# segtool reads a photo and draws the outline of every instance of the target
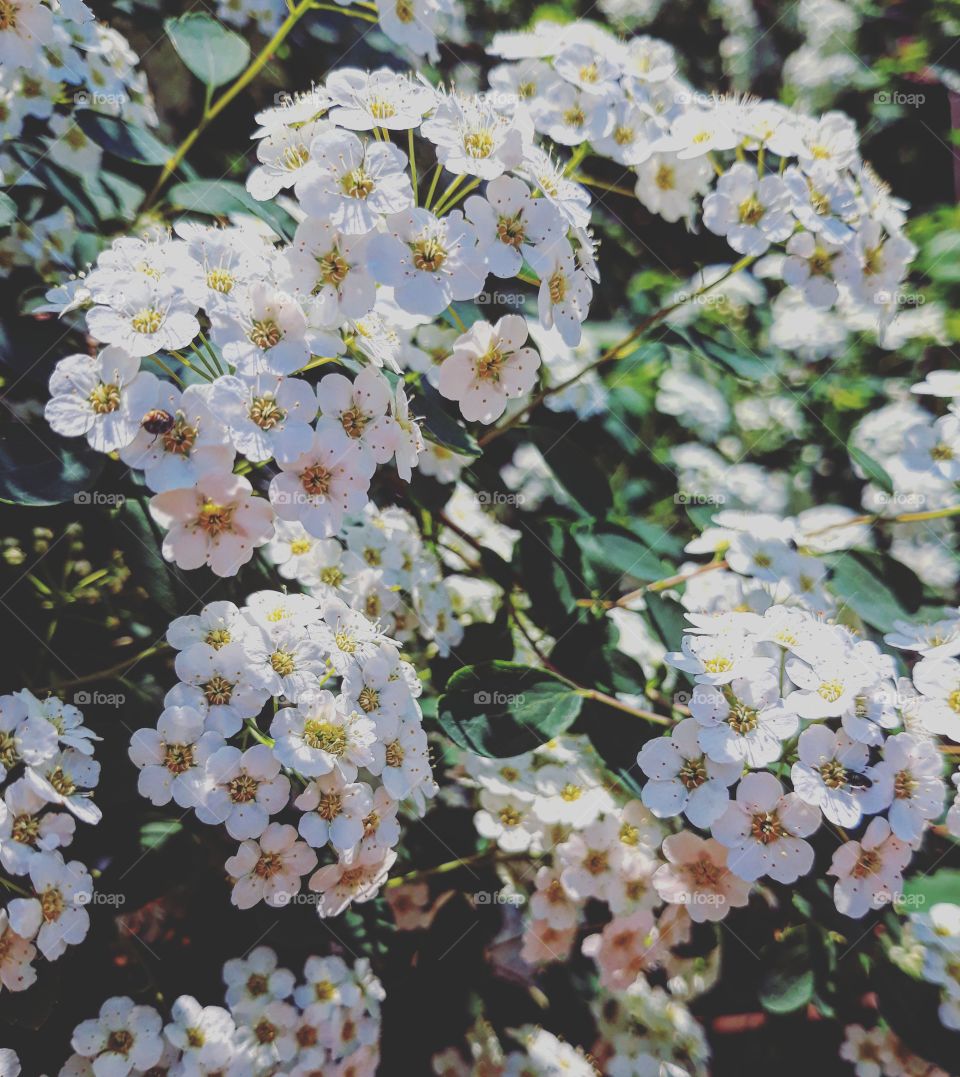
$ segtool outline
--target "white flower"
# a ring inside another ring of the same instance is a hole
[[[211,308],[212,338],[221,348],[224,359],[245,376],[266,372],[281,375],[292,374],[309,361],[311,351],[306,339],[307,325],[305,316],[296,299],[260,281],[252,284],[245,294],[233,301]]]
[[[207,384],[190,384],[183,391],[165,382],[161,382],[157,396],[150,408],[139,415],[139,427],[133,440],[120,449],[121,460],[127,465],[144,471],[144,480],[152,491],[161,492],[193,486],[202,473],[215,470],[225,472],[232,470],[235,454],[230,444],[225,427],[213,409],[212,386]],[[140,374],[140,378],[153,376]]]
[[[235,1016],[246,1018],[261,1011],[270,1002],[288,998],[294,990],[295,977],[289,970],[278,967],[276,952],[266,946],[257,946],[246,957],[230,959],[223,966],[223,979],[226,986],[225,1002]]]
[[[731,247],[740,254],[758,256],[766,252],[772,242],[783,242],[791,235],[795,222],[790,212],[789,197],[782,179],[774,175],[759,177],[755,168],[743,163],[736,163],[718,179],[715,191],[705,197],[703,205],[703,219],[706,227],[717,234],[726,236]]]
[[[363,821],[364,833],[354,856],[358,862],[371,863],[382,861],[386,853],[397,845],[400,839],[400,827],[397,819],[398,803],[384,787],[380,786],[374,791],[372,809]]]
[[[68,748],[26,770],[24,777],[37,794],[50,803],[62,805],[83,822],[95,825],[101,819],[101,811],[91,798],[91,790],[98,784],[100,773],[100,764],[74,749]]]
[[[80,1055],[91,1060],[94,1077],[125,1077],[133,1071],[146,1071],[158,1062],[163,1051],[162,1020],[154,1007],[135,1005],[129,997],[113,997],[104,1002],[100,1009],[98,1018],[83,1021],[76,1027],[71,1040],[72,1047]]]
[[[52,758],[57,752],[59,740],[56,727],[44,717],[38,714],[31,715],[26,700],[20,695],[0,695],[0,781],[4,780],[9,772],[22,762],[29,766],[37,766]]]
[[[255,677],[274,696],[284,696],[288,699],[296,699],[300,693],[317,685],[318,680],[329,670],[325,650],[310,637],[303,628],[285,622],[262,632],[258,641],[247,644],[247,654]]]
[[[346,783],[340,772],[335,770],[326,775],[313,779],[295,801],[295,806],[304,813],[298,822],[298,831],[312,848],[321,848],[329,843],[339,854],[351,854],[364,837],[365,820],[373,809],[373,796],[370,786],[365,783]]]
[[[794,735],[798,725],[797,716],[782,705],[777,677],[768,669],[748,678],[737,678],[725,686],[698,686],[691,696],[690,705],[691,714],[702,726],[698,739],[700,746],[710,758],[718,762],[744,764],[752,768],[762,768],[780,758],[783,741]]]
[[[331,73],[326,82],[325,88],[331,99],[331,106],[327,118],[335,125],[357,131],[369,131],[376,127],[399,131],[418,127],[424,114],[434,102],[435,96],[431,87],[383,66],[374,72],[365,72],[355,68],[341,68]]]
[[[313,387],[304,380],[271,374],[258,374],[247,378],[233,376],[219,377],[210,389],[210,405],[229,431],[231,441],[238,451],[253,462],[264,462],[276,456],[277,461],[294,459],[309,448],[313,432],[309,424],[316,415],[317,402]]]
[[[474,824],[479,836],[496,842],[499,848],[508,853],[526,852],[532,845],[536,846],[541,826],[540,821],[534,813],[532,803],[515,795],[496,793],[482,788],[479,799],[480,809],[474,815]]]
[[[253,496],[251,484],[244,477],[227,472],[214,471],[198,476],[196,487],[173,490],[155,495],[150,502],[150,512],[159,525],[167,529],[162,548],[164,558],[185,569],[194,569],[206,564],[219,576],[231,576],[253,556],[254,550],[268,541],[273,534],[273,511],[265,499]]]
[[[883,748],[883,759],[873,767],[871,773],[878,796],[890,804],[888,818],[893,833],[902,840],[912,844],[918,842],[928,821],[936,819],[943,810],[945,791],[941,775],[941,757],[935,742],[916,738],[907,732],[889,737]]]
[[[796,794],[807,803],[819,807],[828,821],[839,827],[854,828],[859,824],[864,813],[871,813],[885,807],[871,787],[868,765],[869,751],[866,745],[853,740],[842,730],[835,733],[823,725],[809,727],[801,733],[798,743],[799,760],[792,767],[791,778]]]
[[[606,97],[616,94],[619,90],[620,64],[612,60],[597,49],[586,43],[576,42],[563,46],[554,59],[554,69],[567,81],[577,86],[586,93]]]
[[[118,347],[107,347],[96,358],[80,354],[69,356],[59,361],[49,383],[51,397],[45,407],[45,418],[56,432],[68,437],[85,436],[92,447],[101,452],[111,452],[128,446],[137,437],[143,417],[155,404],[161,391],[160,382],[153,374],[141,371],[139,360]]]
[[[564,162],[552,158],[538,146],[527,147],[523,164],[519,170],[556,210],[570,227],[586,227],[590,220],[590,195],[585,187],[566,177],[566,166]]]
[[[825,114],[816,121],[810,119],[801,132],[801,143],[798,154],[801,166],[807,171],[828,166],[839,172],[846,168],[854,168],[858,160],[858,139],[855,122],[848,116],[836,110]]]
[[[960,417],[948,413],[929,426],[914,426],[906,432],[904,450],[901,455],[904,465],[912,471],[926,472],[954,483],[960,481]]]
[[[439,59],[436,34],[439,12],[443,10],[437,0],[374,0],[381,30],[391,41],[408,48],[415,54],[425,56],[435,63]]]
[[[457,400],[464,419],[492,423],[504,413],[508,399],[522,396],[531,390],[536,381],[540,358],[533,348],[523,346],[529,337],[526,321],[521,315],[512,314],[503,316],[494,326],[481,319],[454,342],[452,354],[443,362],[440,371],[439,392],[448,399]]]
[[[196,317],[196,306],[184,297],[146,278],[139,280],[125,280],[121,293],[110,294],[109,305],[96,305],[87,313],[87,322],[90,333],[103,343],[117,346],[135,357],[148,356],[162,350],[176,350],[187,347],[197,335],[200,327]]]
[[[533,777],[534,791],[534,812],[539,821],[547,826],[557,824],[581,829],[594,822],[602,813],[611,811],[612,805],[610,794],[599,782],[592,769],[582,765],[571,764],[565,766],[548,763],[536,770]]]
[[[559,145],[574,146],[601,139],[609,130],[613,120],[609,99],[587,92],[567,83],[562,83],[551,88],[549,94],[534,101],[530,106],[537,129]]]
[[[367,768],[372,774],[379,776],[385,788],[398,802],[416,794],[419,787],[432,781],[432,773],[429,759],[426,735],[418,720],[403,719],[397,737],[387,742],[377,740],[371,745],[372,761],[367,764]]]
[[[782,273],[784,281],[789,285],[801,291],[807,303],[816,308],[830,308],[837,300],[840,291],[831,277],[834,260],[840,252],[840,247],[816,236],[813,232],[803,231],[789,237],[786,246],[787,256],[783,262]]]
[[[280,191],[293,185],[312,172],[312,146],[314,137],[330,130],[330,124],[324,120],[309,119],[304,123],[294,123],[279,125],[263,133],[257,143],[257,157],[260,165],[251,172],[246,183],[247,190],[254,198],[263,201],[275,198]],[[320,111],[320,102],[315,102],[315,110]]]
[[[678,155],[655,153],[637,167],[637,178],[635,189],[638,200],[651,212],[659,215],[669,222],[676,222],[683,217],[692,218],[695,209],[694,198],[710,189],[713,173],[708,163],[701,158],[681,159]]]
[[[368,238],[363,235],[352,235],[341,232],[325,219],[307,218],[298,225],[292,245],[285,253],[293,292],[301,297],[311,311],[311,316],[319,325],[335,326],[342,318],[359,319],[371,312],[376,300],[376,284],[367,267]]]
[[[37,974],[31,963],[37,954],[34,945],[16,933],[10,925],[7,909],[0,909],[0,985],[10,991],[24,991],[36,981]]]
[[[391,401],[391,389],[386,377],[373,365],[364,367],[352,382],[342,374],[332,373],[323,378],[317,390],[321,414],[317,427],[318,431],[339,427],[352,439],[378,464],[386,463],[393,455],[396,447],[397,427],[392,417],[387,414]]]
[[[362,451],[356,440],[350,438],[343,430],[328,426],[314,432],[311,447],[300,456],[290,461],[278,461],[282,471],[271,480],[269,494],[271,504],[282,519],[300,521],[310,534],[322,538],[331,537],[340,529],[345,515],[360,512],[366,503],[368,486],[376,466],[372,455]]]
[[[274,749],[278,759],[293,770],[308,777],[315,777],[335,772],[346,782],[355,782],[359,766],[368,764],[372,758],[371,752],[376,736],[374,723],[357,712],[346,713],[338,707],[336,698],[325,689],[302,695],[298,706],[282,708],[273,719],[270,729],[276,742]]]
[[[534,247],[551,243],[563,238],[564,222],[557,208],[547,198],[534,198],[528,186],[524,181],[512,176],[499,176],[487,184],[485,196],[473,195],[464,202],[464,215],[477,231],[480,247],[486,254],[489,271],[500,278],[513,278],[520,270],[524,259]]]
[[[816,166],[806,174],[794,165],[786,169],[783,177],[785,186],[791,198],[791,209],[804,228],[822,238],[825,243],[843,245],[852,237],[853,231],[849,223],[856,215],[857,205],[853,185],[847,177],[838,175],[828,166]]]
[[[433,316],[441,313],[452,301],[471,299],[480,293],[486,277],[486,260],[479,248],[476,231],[458,209],[439,219],[425,209],[415,208],[406,212],[391,215],[387,221],[388,233],[372,236],[369,247],[370,270],[377,280],[394,288],[396,302],[409,313]]]
[[[508,119],[487,100],[478,95],[472,96],[451,93],[442,95],[432,114],[421,126],[421,133],[436,146],[438,160],[448,171],[457,175],[470,175],[491,181],[521,163],[525,142],[532,133],[520,114]]]
[[[26,779],[22,778],[7,786],[0,804],[0,864],[13,875],[22,875],[28,872],[31,861],[40,852],[68,846],[73,839],[76,824],[73,816],[65,812],[43,811],[48,802],[38,794]]]
[[[676,724],[669,737],[654,738],[646,742],[637,756],[638,765],[649,780],[642,789],[642,802],[660,819],[684,813],[697,826],[708,827],[724,813],[729,803],[728,787],[736,780],[742,769],[739,763],[719,763],[706,756],[698,742],[699,724],[691,717]]]
[[[249,668],[250,664],[245,648],[238,640],[214,647],[204,644],[190,646],[175,657],[175,668],[183,683],[174,686],[165,697],[165,706],[193,708],[204,716],[205,727],[230,738],[239,730],[244,720],[255,717],[260,711],[269,694],[260,677]]]
[[[561,870],[560,880],[565,890],[576,899],[582,901],[592,897],[605,901],[618,885],[618,876],[626,854],[625,849],[619,838],[616,821],[609,816],[601,820],[592,822],[581,831],[575,832],[557,847],[556,854]]]
[[[538,309],[541,325],[548,330],[555,326],[565,344],[573,347],[579,344],[582,332],[581,325],[587,315],[593,292],[589,277],[576,265],[572,246],[564,239],[530,251],[529,260],[539,277]]]
[[[202,770],[209,755],[225,745],[223,737],[214,731],[204,732],[204,715],[192,707],[166,707],[158,720],[157,729],[145,728],[137,730],[132,736],[129,751],[130,758],[140,769],[138,780],[138,792],[156,806],[162,806],[173,800],[183,808],[192,807],[188,774],[196,768]]]
[[[736,797],[712,826],[713,837],[729,848],[728,863],[730,870],[749,882],[766,875],[782,883],[790,883],[809,872],[813,864],[813,849],[804,839],[819,827],[820,815],[817,809],[805,803],[795,793],[784,794],[780,782],[769,772],[755,772],[745,776],[738,785]]]
[[[960,617],[955,612],[945,611],[944,618],[931,623],[916,624],[900,620],[893,621],[894,630],[884,635],[884,642],[890,646],[900,649],[916,651],[925,658],[937,659],[954,657],[960,653]]]
[[[165,1037],[181,1054],[182,1063],[189,1073],[209,1073],[225,1067],[233,1059],[235,1026],[233,1019],[228,1011],[218,1006],[202,1006],[193,996],[183,995],[176,999],[171,1007],[171,1020],[164,1028]]]
[[[856,299],[884,305],[892,301],[909,264],[917,250],[910,241],[900,234],[887,235],[879,222],[871,218],[860,220],[854,236],[834,262],[834,274],[837,281],[848,286]]]
[[[38,57],[43,46],[54,42],[55,23],[51,10],[38,0],[11,0],[8,12],[4,13],[3,25],[0,29],[0,65],[14,71],[24,64],[25,60]]]
[[[191,775],[190,784],[198,818],[208,824],[224,824],[231,837],[241,841],[261,836],[268,824],[270,816],[279,812],[286,806],[289,797],[290,783],[285,775],[280,774],[281,762],[266,745],[256,744],[244,752],[232,745],[224,746],[208,758],[202,775]]]
[[[409,414],[409,402],[402,382],[397,383],[392,414],[397,430],[395,437],[395,461],[398,474],[403,481],[408,482],[412,479],[412,468],[419,465],[421,455],[426,450],[419,423]]]
[[[832,862],[827,874],[836,876],[838,880],[834,889],[834,899],[838,910],[844,915],[859,919],[867,913],[893,901],[902,893],[903,881],[902,873],[912,857],[911,846],[893,835],[886,819],[876,817],[870,823],[860,841],[847,841],[834,852]]]
[[[960,743],[960,661],[955,658],[941,658],[925,657],[913,668],[913,683],[925,699],[923,714],[925,728],[931,733],[946,737],[956,743]]]
[[[378,142],[366,143],[350,132],[334,128],[315,136],[310,148],[312,163],[310,170],[296,185],[296,195],[306,213],[311,217],[327,221],[333,227],[349,235],[365,234],[373,230],[383,215],[399,213],[414,204],[413,190],[406,170],[408,161],[405,154],[391,143]]]
[[[389,850],[380,861],[364,862],[352,865],[342,861],[322,867],[311,876],[308,884],[310,889],[320,895],[317,905],[318,915],[323,918],[337,915],[352,902],[361,903],[371,899],[381,889],[396,858],[396,853]]]
[[[316,867],[317,857],[307,844],[297,840],[297,833],[294,827],[286,824],[269,823],[256,840],[244,840],[236,853],[225,862],[225,869],[234,880],[231,901],[241,909],[249,909],[261,901],[272,907],[284,907],[301,890],[301,878]]]
[[[84,906],[91,900],[93,891],[92,879],[81,861],[65,863],[60,852],[37,852],[30,862],[29,875],[36,896],[31,898],[16,898],[10,901],[8,908],[10,923],[16,933],[27,939],[35,940],[37,947],[46,959],[52,961],[63,955],[67,946],[80,944],[86,936],[90,925],[89,916]]]
[[[719,107],[707,110],[693,109],[683,112],[672,121],[669,133],[658,141],[657,149],[673,151],[679,160],[701,158],[712,152],[733,149],[739,138]]]

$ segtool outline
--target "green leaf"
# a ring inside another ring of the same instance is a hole
[[[6,144],[15,158],[24,166],[25,172],[17,181],[22,184],[31,178],[51,193],[57,202],[67,205],[73,212],[80,226],[97,231],[101,225],[98,208],[85,189],[79,177],[58,166],[46,156],[46,150],[41,151],[26,142],[11,142]],[[84,109],[78,116],[86,113]]]
[[[815,982],[807,927],[792,929],[785,939],[770,944],[764,948],[761,956],[766,969],[759,986],[759,998],[764,1010],[774,1014],[786,1014],[805,1006],[813,997]]]
[[[852,444],[848,444],[847,449],[851,458],[868,479],[887,493],[892,495],[894,491],[893,481],[885,469],[873,458]]]
[[[0,192],[0,227],[4,227],[11,224],[17,217],[17,207],[13,200],[4,192]]]
[[[913,572],[905,566],[884,555],[852,550],[826,559],[832,566],[830,588],[842,601],[841,613],[844,607],[852,611],[871,627],[884,632],[892,631],[896,620],[911,620],[918,608],[922,595],[922,586]]]
[[[233,214],[244,213],[254,216],[270,225],[278,236],[289,241],[294,234],[296,223],[289,213],[273,203],[259,201],[253,198],[241,184],[224,180],[214,181],[197,180],[176,184],[168,194],[168,202],[176,208],[189,212],[210,216],[226,218]]]
[[[519,545],[519,573],[532,605],[531,613],[542,626],[548,629],[558,639],[581,613],[576,600],[590,596],[594,575],[583,566],[580,550],[567,521],[555,519],[542,520],[531,515],[529,519],[523,517]]]
[[[162,847],[167,841],[182,830],[182,823],[176,819],[148,821],[141,826],[139,838],[141,850],[155,850]]]
[[[584,557],[593,563],[613,571],[622,576],[631,576],[641,580],[650,581],[669,576],[673,571],[672,567],[658,557],[650,547],[636,538],[625,533],[612,530],[578,533],[576,538]]]
[[[438,702],[439,724],[449,737],[460,747],[488,757],[508,757],[533,749],[567,730],[579,715],[583,699],[569,683],[547,671],[510,662],[494,661],[460,668],[448,681],[446,690]]]
[[[567,428],[570,424],[566,423],[564,429],[559,431],[549,426],[525,427],[522,432],[534,442],[558,481],[572,497],[577,507],[586,514],[599,518],[605,516],[612,506],[613,498],[608,477],[596,462],[592,454]]]
[[[67,502],[90,487],[102,471],[107,457],[96,452],[80,439],[63,440],[47,428],[37,431],[18,420],[0,423],[0,501],[28,506],[47,506]]]
[[[960,869],[942,869],[930,875],[917,875],[906,880],[903,887],[904,903],[914,911],[928,911],[932,905],[943,902],[957,904],[960,900]]]
[[[240,35],[225,27],[210,15],[199,12],[192,12],[177,18],[168,18],[164,24],[165,30],[179,56],[190,71],[209,87],[215,88],[235,79],[248,64],[251,53],[250,46]]]
[[[87,136],[109,153],[121,159],[144,165],[157,166],[163,165],[172,156],[172,151],[144,128],[129,124],[119,118],[85,109],[76,113],[76,121]]]
[[[420,378],[417,383],[409,383],[408,392],[411,398],[411,412],[420,418],[423,432],[429,439],[458,453],[470,456],[480,456],[480,449],[475,439],[449,412],[447,403],[435,388],[424,378]]]
[[[166,614],[173,616],[190,605],[192,592],[179,578],[177,570],[164,560],[161,553],[162,535],[146,509],[135,497],[127,497],[117,518],[117,537],[123,547],[125,560],[141,580],[149,580],[150,596]]]

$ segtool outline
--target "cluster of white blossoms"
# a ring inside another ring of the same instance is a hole
[[[154,804],[192,809],[203,824],[221,825],[240,846],[224,865],[233,883],[233,904],[246,909],[260,902],[276,907],[307,899],[323,917],[339,914],[350,902],[368,900],[378,892],[396,858],[401,805],[421,815],[436,792],[417,698],[422,688],[414,670],[377,624],[338,599],[264,591],[251,595],[242,609],[229,602],[211,602],[197,615],[182,616],[171,622],[167,639],[178,652],[175,668],[180,680],[167,694],[157,726],[135,732],[128,753],[140,770],[139,791]],[[273,700],[269,735],[257,726],[258,715]],[[309,893],[300,896],[305,876]]]
[[[436,554],[426,546],[414,518],[406,511],[395,506],[381,511],[369,503],[364,512],[344,526],[341,539],[315,539],[297,522],[278,521],[275,535],[265,552],[283,578],[296,581],[308,593],[320,599],[338,598],[380,624],[383,634],[402,644],[420,638],[433,642],[443,657],[462,640],[463,628],[454,611],[453,598]]]
[[[290,970],[279,966],[275,951],[260,945],[243,958],[233,958],[224,963],[225,1006],[203,1004],[191,995],[181,995],[173,1002],[166,1017],[151,1005],[139,1005],[127,996],[111,997],[102,1004],[98,1016],[79,1023],[72,1035],[73,1054],[59,1071],[59,1077],[125,1077],[138,1074],[162,1073],[177,1077],[224,1074],[234,1077],[265,1077],[277,1074],[305,1077],[320,1073],[336,1077],[373,1077],[379,1061],[380,1005],[385,992],[364,958],[349,966],[340,956],[307,957],[300,982]]]
[[[605,29],[585,22],[562,25],[542,21],[530,32],[496,34],[490,51],[507,62],[491,71],[490,85],[515,102],[513,116],[527,118],[541,135],[574,151],[574,166],[589,152],[609,159],[636,175],[636,196],[649,211],[672,221],[698,222],[725,238],[734,252],[751,260],[768,255],[766,275],[781,278],[792,295],[808,310],[827,310],[843,298],[875,313],[895,309],[899,288],[916,250],[903,233],[904,209],[860,157],[857,125],[840,111],[813,118],[771,101],[713,96],[696,91],[678,75],[675,52],[667,43],[644,36],[621,42]]]
[[[857,1077],[951,1077],[946,1071],[918,1056],[886,1025],[878,1024],[869,1029],[857,1024],[847,1025],[844,1031],[844,1039],[839,1052],[841,1058],[850,1063]]]
[[[456,0],[334,0],[345,15],[378,25],[383,34],[394,44],[407,49],[416,56],[425,57],[436,63],[439,58],[438,42],[459,34],[462,22],[462,12]],[[237,27],[244,27],[252,21],[262,33],[273,34],[294,7],[281,0],[217,0],[217,14],[220,19]]]
[[[157,118],[144,74],[137,69],[139,59],[121,33],[98,21],[83,0],[7,0],[0,21],[0,186],[36,187],[40,181],[32,175],[33,157],[14,156],[5,149],[42,123],[46,127],[35,147],[37,156],[77,176],[93,177],[99,172],[102,152],[75,121],[83,109],[123,118],[136,126],[156,126]],[[14,266],[36,266],[42,273],[72,269],[75,223],[72,211],[65,207],[27,223],[16,221],[0,238],[0,278],[6,277]]]
[[[668,835],[647,808],[624,792],[606,775],[585,737],[561,737],[521,756],[496,759],[465,753],[459,781],[478,790],[475,824],[479,835],[495,845],[501,855],[500,871],[509,891],[523,901],[524,928],[521,958],[530,965],[566,961],[586,924],[583,915],[588,902],[605,903],[612,916],[599,933],[585,935],[581,951],[597,963],[602,988],[621,993],[650,970],[665,970],[668,976],[683,978],[684,962],[670,951],[690,939],[691,922],[717,921],[731,908],[747,904],[748,884],[715,868],[725,852],[719,844],[688,834]]]
[[[891,956],[901,958],[898,962],[940,988],[939,1019],[947,1029],[960,1030],[960,903],[940,902],[932,906],[929,911],[912,912],[898,947],[893,950]]]
[[[91,796],[100,779],[100,765],[93,758],[93,742],[101,739],[85,726],[79,709],[52,696],[42,701],[25,689],[0,697],[0,797],[0,885],[12,897],[0,911],[0,990],[23,991],[35,983],[38,974],[33,964],[39,955],[51,962],[85,939],[91,922],[86,907],[93,898],[92,877],[80,860],[66,861],[62,852],[74,840],[76,820],[96,825],[102,816]]]
[[[537,379],[541,355],[528,344],[529,324],[520,313],[466,325],[451,303],[480,298],[489,274],[536,283],[539,321],[570,346],[578,344],[596,273],[588,224],[590,199],[582,187],[562,178],[535,143],[529,123],[504,119],[484,97],[443,93],[395,72],[346,69],[331,75],[324,87],[258,115],[258,164],[247,184],[255,198],[270,199],[292,186],[302,213],[292,242],[280,248],[254,227],[209,228],[183,219],[174,234],[117,239],[88,274],[65,290],[65,307],[87,306],[86,329],[103,346],[97,355],[75,354],[60,360],[51,378],[46,418],[64,436],[85,436],[90,445],[143,472],[153,516],[166,531],[163,555],[185,569],[207,564],[217,575],[232,575],[276,534],[278,522],[298,524],[313,538],[329,539],[367,505],[374,472],[391,461],[405,482],[422,459],[425,472],[442,475],[452,454],[442,445],[427,447],[410,409],[405,382],[437,363],[439,392],[457,402],[465,418],[491,424],[513,399],[529,393]],[[413,152],[433,164],[430,183],[393,140],[406,132]],[[336,362],[345,370],[307,379],[306,372]],[[428,208],[444,170],[452,179]],[[143,367],[152,356],[165,378]]]
[[[898,677],[894,657],[841,624],[819,619],[800,605],[774,601],[758,613],[729,607],[686,614],[691,626],[680,651],[668,653],[665,660],[693,682],[683,699],[690,716],[676,723],[668,736],[647,741],[637,757],[645,777],[642,801],[659,818],[684,816],[688,824],[711,835],[711,871],[688,869],[692,890],[708,894],[734,880],[749,884],[766,877],[788,885],[813,870],[814,854],[808,838],[824,825],[838,841],[828,874],[836,877],[834,896],[838,911],[857,919],[900,898],[904,873],[927,828],[942,815],[946,793],[939,737],[960,743],[960,719],[956,707],[960,662],[942,656],[960,646],[956,616],[931,627],[903,625],[885,638],[890,646],[923,654],[909,677]],[[756,573],[766,565],[778,582],[785,575],[776,560],[791,552],[779,539],[754,532],[737,532],[726,553],[731,566],[748,557]],[[940,644],[941,627],[955,643]],[[701,843],[692,831],[678,837]]]

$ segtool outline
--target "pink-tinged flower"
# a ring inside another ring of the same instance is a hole
[[[248,909],[262,901],[273,907],[284,907],[301,890],[301,878],[313,870],[317,863],[317,856],[306,843],[298,840],[295,828],[288,824],[270,823],[256,840],[244,840],[236,853],[226,861],[225,868],[234,881],[231,901],[241,909]]]
[[[376,367],[371,365],[364,368],[352,382],[342,374],[333,373],[323,378],[317,391],[321,415],[317,429],[341,430],[378,464],[386,463],[393,456],[397,442],[397,428],[394,419],[387,413],[392,401],[390,383]]]
[[[600,969],[600,982],[603,987],[612,991],[622,991],[629,987],[644,971],[661,963],[664,955],[663,945],[651,911],[641,908],[628,916],[615,918],[605,925],[601,933],[589,936],[582,942],[582,952],[596,961]]]
[[[581,903],[570,895],[562,883],[560,870],[555,866],[540,866],[535,877],[535,889],[530,898],[530,914],[534,921],[542,921],[557,931],[567,931],[575,928]]]
[[[429,883],[422,881],[389,888],[386,892],[386,899],[393,915],[394,921],[398,930],[406,931],[427,928],[433,920],[434,910],[431,903]]]
[[[250,483],[243,477],[227,472],[211,472],[199,477],[196,487],[169,491],[154,496],[150,503],[150,512],[159,525],[167,529],[162,548],[164,558],[185,569],[193,569],[207,564],[217,576],[232,576],[252,558],[255,549],[269,541],[274,531],[273,512],[268,502],[253,495]]]
[[[898,838],[912,844],[918,842],[928,821],[937,818],[942,811],[945,799],[945,787],[942,777],[942,759],[936,743],[918,738],[909,733],[902,733],[888,738],[883,749],[883,759],[871,771],[878,798],[885,804],[890,803],[888,817],[891,828]]]
[[[751,885],[733,873],[727,866],[728,849],[714,839],[704,839],[686,830],[664,838],[662,853],[668,862],[657,869],[653,877],[653,885],[661,899],[671,904],[682,905],[695,922],[723,920],[731,908],[746,906]]]
[[[728,864],[730,870],[747,881],[755,881],[765,874],[782,883],[790,883],[809,872],[813,864],[813,849],[804,839],[819,827],[820,815],[818,809],[805,803],[794,793],[784,795],[780,782],[768,772],[756,772],[744,777],[738,787],[736,797],[712,827],[714,837],[730,849]]]
[[[36,949],[33,944],[16,933],[10,925],[7,909],[0,909],[0,985],[13,992],[27,990],[36,980],[37,974],[31,963],[36,956]]]
[[[45,418],[55,432],[66,437],[85,436],[93,449],[107,453],[128,447],[139,434],[143,418],[155,405],[162,391],[161,383],[152,373],[141,371],[139,360],[120,347],[107,347],[95,358],[82,354],[68,356],[58,363],[50,379],[50,399],[45,406]]]
[[[577,933],[576,926],[565,928],[556,928],[547,921],[532,919],[527,924],[524,931],[520,956],[522,960],[530,964],[539,964],[553,962],[563,962],[569,957]]]
[[[467,421],[493,422],[503,414],[508,399],[522,396],[531,390],[536,380],[541,358],[533,348],[523,346],[529,336],[526,321],[521,315],[506,315],[493,325],[481,319],[454,342],[452,354],[444,361],[440,369],[439,391],[445,397],[459,402],[461,412]]]
[[[134,1070],[142,1072],[157,1064],[163,1052],[162,1021],[154,1007],[135,1005],[129,997],[114,997],[103,1002],[98,1018],[82,1021],[74,1031],[71,1044],[75,1051],[89,1060],[95,1077],[125,1077]]]
[[[396,852],[388,851],[382,860],[377,862],[350,864],[340,862],[322,867],[311,876],[308,884],[310,889],[320,894],[317,905],[318,913],[323,918],[337,915],[353,902],[362,903],[374,897],[387,879],[389,871],[396,859]]]
[[[838,910],[845,915],[859,919],[872,909],[877,909],[894,901],[902,891],[903,881],[902,873],[912,857],[911,846],[894,835],[887,820],[879,817],[871,821],[860,841],[852,840],[845,843],[836,850],[827,873],[837,877],[833,898]]]

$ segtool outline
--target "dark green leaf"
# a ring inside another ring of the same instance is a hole
[[[121,159],[145,165],[157,166],[165,164],[172,154],[171,150],[144,128],[130,124],[116,117],[84,109],[76,113],[77,123],[88,137],[110,154]]]
[[[265,221],[282,239],[291,240],[297,224],[285,210],[271,202],[261,202],[253,198],[241,184],[224,180],[214,181],[196,180],[175,185],[168,194],[168,200],[172,206],[190,213],[226,218],[232,214],[246,213]]]
[[[599,518],[605,516],[612,506],[613,499],[609,479],[596,462],[593,456],[569,430],[557,430],[552,427],[526,427],[522,432],[535,443],[555,477],[571,496],[576,504],[585,514]]]
[[[177,18],[168,18],[164,24],[165,30],[179,56],[190,71],[208,86],[215,88],[235,78],[243,71],[250,59],[250,46],[240,35],[225,27],[211,16],[201,12],[192,12]]]
[[[21,505],[41,506],[65,503],[90,488],[103,468],[106,458],[92,449],[81,439],[64,440],[47,428],[36,430],[17,420],[0,423],[0,500]]]
[[[870,481],[889,494],[894,494],[893,481],[884,468],[870,456],[852,444],[848,444],[847,449],[852,460],[857,465]]]
[[[4,227],[11,224],[17,217],[17,207],[13,200],[5,193],[0,190],[0,227]]]
[[[451,414],[448,403],[424,377],[415,384],[408,385],[408,392],[411,397],[411,412],[420,418],[424,435],[431,440],[460,454],[471,456],[480,456],[480,450],[475,439]]]
[[[460,747],[488,757],[507,757],[535,748],[567,730],[579,714],[583,699],[568,683],[547,671],[514,663],[495,661],[461,668],[450,679],[438,705],[439,723],[448,736]]]
[[[832,559],[831,590],[843,601],[843,606],[852,611],[873,628],[886,632],[891,631],[895,620],[910,620],[918,608],[922,593],[921,584],[912,571],[887,556],[859,551],[842,553]]]
[[[761,957],[765,966],[759,989],[760,1002],[764,1009],[773,1014],[786,1014],[801,1008],[812,1000],[815,984],[807,927],[793,928],[784,940],[772,943],[765,947]]]

